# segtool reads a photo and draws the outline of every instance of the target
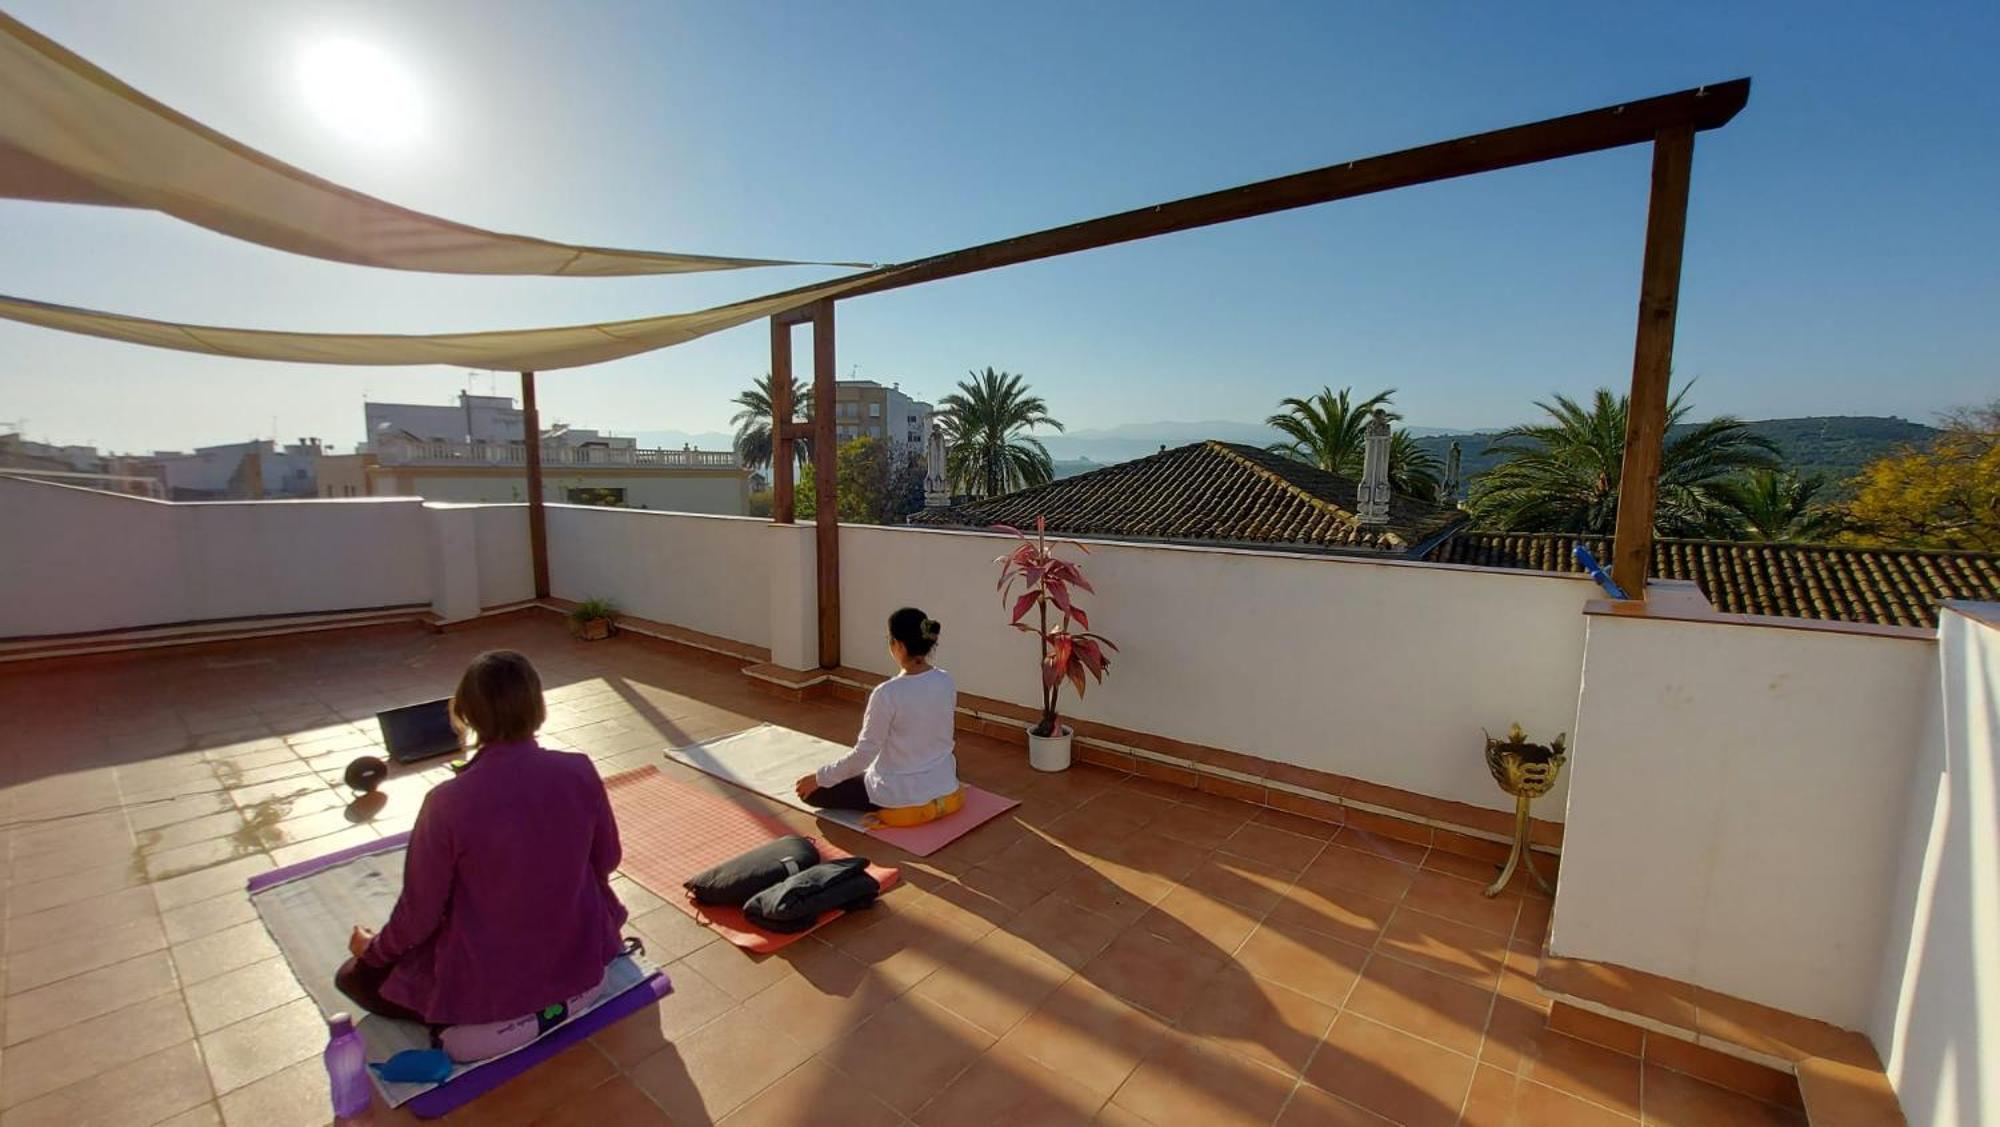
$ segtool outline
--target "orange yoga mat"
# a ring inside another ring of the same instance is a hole
[[[698,905],[687,894],[682,883],[693,875],[772,840],[794,833],[774,817],[737,804],[728,798],[671,779],[650,766],[606,778],[605,783],[624,847],[620,871],[659,897],[676,906],[738,947],[759,953],[777,951],[844,914],[837,910],[826,913],[808,930],[794,933],[771,932],[751,924],[738,909]],[[872,864],[867,869],[886,892],[899,879],[898,869]],[[844,858],[852,855],[816,839],[822,861]]]

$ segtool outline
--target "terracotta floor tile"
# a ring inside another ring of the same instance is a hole
[[[819,1058],[878,1098],[905,1115],[913,1114],[948,1085],[992,1044],[995,1037],[942,1007],[907,994],[882,1009],[849,1034],[818,1053]]]
[[[1139,927],[1178,944],[1194,947],[1203,947],[1225,957],[1233,953],[1258,925],[1258,918],[1240,907],[1182,888],[1177,888],[1138,920]]]
[[[1350,1013],[1343,1013],[1335,1022],[1324,1043],[1308,1065],[1305,1079],[1318,1088],[1410,1127],[1446,1127],[1455,1123],[1472,1078],[1474,1060]]]
[[[1295,871],[1302,869],[1325,848],[1327,838],[1301,835],[1260,821],[1248,822],[1217,847],[1220,851],[1262,862],[1275,868],[1288,868]]]
[[[0,1056],[0,1107],[12,1107],[189,1040],[194,1035],[179,994],[174,993],[137,1003],[9,1047]]]
[[[1450,875],[1479,884],[1482,888],[1491,884],[1498,876],[1505,862],[1482,857],[1472,856],[1433,847],[1424,857],[1422,868]],[[1506,847],[1501,846],[1501,856],[1505,856]]]
[[[1072,975],[1072,969],[1023,939],[1004,930],[994,932],[968,948],[924,980],[913,993],[939,1005],[997,1037],[1007,1032]]]
[[[1203,986],[1221,969],[1226,955],[1187,933],[1168,939],[1143,928],[1133,928],[1116,937],[1097,957],[1078,970],[1079,976],[1135,1005],[1171,1021],[1179,1017]]]
[[[1643,1122],[1651,1127],[1802,1127],[1807,1122],[1802,1112],[1765,1103],[1658,1066],[1646,1065],[1644,1073],[1645,1104]]]
[[[1319,933],[1301,930],[1290,932],[1266,922],[1237,951],[1236,962],[1251,974],[1296,991],[1327,1005],[1342,1005],[1368,957],[1367,950]]]
[[[722,1127],[796,1127],[803,1124],[830,1127],[873,1127],[902,1122],[897,1114],[854,1080],[817,1060],[808,1060],[721,1120]],[[600,1127],[606,1120],[588,1127]]]
[[[1336,838],[1332,846],[1321,852],[1298,876],[1298,884],[1313,889],[1344,889],[1398,902],[1420,871],[1415,866],[1370,853],[1341,847],[1341,838]]]
[[[809,1058],[806,1049],[763,1022],[738,1009],[719,1018],[627,1070],[632,1081],[665,1110],[674,1123],[711,1123],[740,1106]]]
[[[968,1127],[975,1124],[996,1124],[1011,1127],[1082,1127],[1092,1122],[1093,1114],[1106,1099],[1070,1077],[1016,1054],[989,1052],[920,1111],[915,1121],[925,1127]]]
[[[223,1094],[261,1079],[309,1057],[315,1057],[326,1047],[327,1026],[315,1003],[308,998],[302,998],[201,1037],[201,1045],[215,1091]]]
[[[603,1054],[587,1042],[571,1046],[524,1073],[479,1096],[450,1113],[449,1123],[493,1127],[505,1124],[528,1124],[540,1116],[559,1110],[570,1101],[578,1098],[614,1077],[615,1068]]]
[[[1634,1117],[1640,1110],[1640,1062],[1633,1057],[1548,1029],[1542,1012],[1505,996],[1497,999],[1487,1038],[1479,1050],[1482,1062]]]
[[[1540,963],[1539,948],[1511,942],[1504,954],[1504,962],[1498,990],[1502,995],[1528,1002],[1545,1012],[1551,1007],[1551,1000],[1541,992],[1537,980]]]
[[[1470,1056],[1478,1052],[1494,1002],[1493,992],[1410,964],[1387,958],[1371,959],[1345,1003],[1347,1010]]]
[[[225,973],[185,988],[184,993],[196,1033],[204,1034],[271,1010],[305,996],[304,989],[283,956],[275,956]]]
[[[279,955],[278,949],[261,921],[251,921],[172,947],[171,952],[183,984],[190,986],[228,972]]]
[[[1282,899],[1293,885],[1296,873],[1237,856],[1217,852],[1180,881],[1181,886],[1218,900],[1234,904],[1260,915],[1269,911]]]
[[[1302,884],[1288,889],[1266,918],[1266,922],[1283,929],[1300,928],[1321,933],[1364,947],[1372,947],[1397,906],[1393,901],[1345,889],[1328,887],[1308,887]]]
[[[1171,813],[1178,804],[1177,799],[1170,799],[1142,793],[1137,789],[1141,782],[1135,779],[1131,785],[1109,786],[1082,804],[1079,809],[1101,818],[1118,817],[1130,819],[1143,827]],[[1188,788],[1175,788],[1171,793],[1177,796]]]
[[[1338,1013],[1337,1008],[1277,984],[1258,979],[1232,963],[1211,979],[1180,1017],[1179,1028],[1192,1036],[1213,1041],[1235,1054],[1297,1076]]]
[[[1079,868],[1079,862],[1060,846],[1041,836],[1030,834],[1006,846],[979,866],[1027,886],[1043,891],[1051,891],[1074,876]]]
[[[699,948],[679,961],[695,970],[708,980],[739,1001],[745,1000],[793,973],[791,962],[777,956],[754,954],[725,942],[716,942]]]
[[[1173,1038],[1162,1051],[1141,1064],[1114,1095],[1112,1104],[1135,1113],[1151,1124],[1258,1125],[1270,1124],[1295,1087],[1291,1077],[1195,1038]]]
[[[668,1127],[670,1121],[664,1112],[628,1078],[618,1075],[581,1094],[572,1096],[530,1121],[533,1127]]]
[[[1429,846],[1395,836],[1387,836],[1364,828],[1351,813],[1348,821],[1332,841],[1337,846],[1414,866],[1421,865],[1429,851]],[[1354,811],[1366,818],[1379,817],[1359,811]],[[1399,830],[1406,824],[1397,819],[1395,826]]]
[[[1001,929],[1027,942],[1043,953],[1072,968],[1080,967],[1098,954],[1122,929],[1116,920],[1083,909],[1061,897],[1050,895],[1007,922]]]
[[[6,952],[11,955],[56,943],[74,943],[78,935],[90,935],[154,919],[158,914],[150,891],[141,885],[27,915],[18,915],[8,920],[6,929]]]
[[[997,1049],[1023,1057],[1058,1073],[1095,1096],[1100,1103],[1112,1095],[1141,1060],[1152,1053],[1170,1032],[1166,1023],[1129,1005],[1079,976],[1068,981],[1003,1037]]]
[[[1610,964],[1550,956],[1542,959],[1538,979],[1540,986],[1547,991],[1597,1001],[1607,1006],[1690,1031],[1695,1029],[1697,1020],[1693,988],[1658,976]]]
[[[1187,806],[1178,806],[1151,823],[1148,831],[1198,847],[1212,849],[1236,831],[1247,819],[1247,812],[1219,812]]]
[[[656,962],[664,964],[676,961],[712,943],[720,941],[716,933],[696,922],[677,907],[663,906],[640,915],[636,914],[628,918],[625,934],[638,936],[645,944],[647,956]]]
[[[895,999],[899,992],[886,978],[828,946],[812,944],[792,957],[795,972],[742,1004],[742,1012],[763,1020],[810,1051],[819,1051],[850,1033]]]
[[[1295,834],[1329,842],[1338,835],[1342,825],[1340,821],[1329,821],[1274,809],[1264,808],[1259,810],[1253,819],[1256,823],[1269,826]]]
[[[1490,898],[1484,896],[1481,885],[1432,870],[1423,870],[1416,875],[1402,902],[1407,907],[1495,933],[1504,938],[1512,935],[1521,905],[1520,898],[1503,895]]]
[[[300,1061],[280,1071],[224,1095],[218,1101],[223,1120],[230,1127],[322,1127],[332,1121],[327,1073],[322,1062],[316,1058]]]
[[[1380,953],[1490,989],[1496,987],[1507,952],[1506,940],[1499,935],[1407,908],[1399,908],[1385,928],[1377,947]]]
[[[1646,1039],[1645,1029],[1594,1012],[1583,1010],[1565,1003],[1557,1002],[1552,1005],[1549,1017],[1550,1029],[1633,1056],[1640,1056]],[[1662,1036],[1655,1040],[1693,1048],[1692,1042],[1682,1042],[1670,1037]],[[1663,1060],[1661,1063],[1691,1073],[1695,1070]]]
[[[1513,935],[1514,941],[1540,947],[1546,940],[1552,919],[1553,901],[1539,898],[1523,898],[1521,912]]]
[[[1171,893],[1177,885],[1171,880],[1104,859],[1092,859],[1085,868],[1050,894],[1054,898],[1113,921],[1122,928],[1137,920],[1154,904]]]
[[[210,1097],[209,1083],[198,1051],[192,1041],[187,1041],[9,1108],[4,1115],[5,1127],[81,1127],[92,1124],[151,1124],[174,1118],[206,1104]]]
[[[628,1069],[739,1006],[736,999],[683,963],[666,967],[674,992],[659,1003],[631,1014],[593,1035],[590,1039],[623,1069]]]
[[[1148,875],[1176,882],[1183,880],[1212,854],[1207,849],[1146,831],[1134,836],[1106,851],[1104,858]]]
[[[171,944],[185,943],[258,918],[254,906],[244,891],[238,890],[214,898],[183,906],[161,914],[167,940]]]
[[[885,923],[861,932],[850,941],[835,944],[848,956],[872,968],[899,992],[914,987],[943,965],[958,956],[968,945],[958,937],[942,930],[920,916],[911,914],[892,918]]]
[[[1475,1076],[1461,1122],[1464,1127],[1631,1127],[1637,1120],[1492,1067],[1482,1065]]]
[[[1395,1127],[1392,1122],[1347,1101],[1331,1095],[1308,1084],[1301,1084],[1276,1120],[1276,1127]]]
[[[68,978],[6,998],[4,1016],[5,1042],[9,1045],[18,1044],[95,1017],[175,991],[178,985],[171,960],[164,951],[157,951]]]
[[[1821,1124],[1825,1127],[1898,1127],[1905,1122],[1895,1090],[1879,1068],[1854,1066],[1818,1058],[1799,1063],[1797,1085],[1801,1103],[1807,1111],[1808,1122]]]

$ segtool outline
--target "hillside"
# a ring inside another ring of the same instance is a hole
[[[1937,433],[1934,428],[1893,417],[1826,416],[1750,421],[1749,428],[1776,444],[1786,463],[1803,474],[1822,474],[1829,480],[1829,499],[1848,497],[1847,482],[1869,461],[1907,445],[1926,446]],[[1463,474],[1467,480],[1497,463],[1501,457],[1485,453],[1496,437],[1490,432],[1421,437],[1418,443],[1442,460],[1453,441],[1461,443]]]

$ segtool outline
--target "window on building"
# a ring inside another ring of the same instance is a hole
[[[883,428],[875,425],[868,426],[868,433],[871,438],[881,439],[883,432]]]
[[[611,507],[623,507],[625,503],[626,490],[622,488],[594,487],[570,487],[565,490],[566,501],[571,504]]]
[[[882,404],[878,402],[869,403],[869,417],[874,418],[880,418],[882,415]]]

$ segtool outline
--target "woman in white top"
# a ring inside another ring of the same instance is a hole
[[[931,665],[928,659],[940,636],[941,625],[916,608],[901,608],[888,618],[889,650],[902,672],[872,690],[856,745],[851,752],[796,781],[795,788],[802,801],[820,808],[864,811],[922,805],[958,791],[954,749],[956,685],[948,673]]]

